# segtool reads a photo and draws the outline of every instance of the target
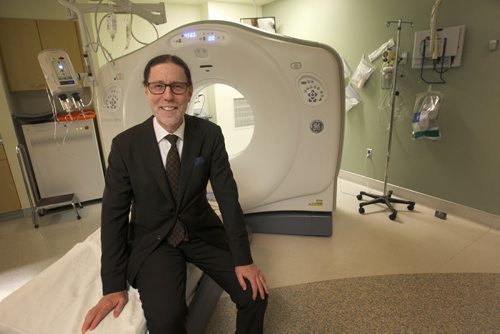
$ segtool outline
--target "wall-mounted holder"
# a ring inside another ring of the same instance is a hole
[[[448,67],[446,68],[444,67],[446,51],[447,38],[444,38],[443,43],[443,48],[440,56],[438,61],[439,65],[439,69],[437,69],[436,65],[438,64],[434,63],[433,66],[432,70],[437,73],[439,74],[439,81],[430,81],[424,78],[424,65],[425,61],[424,60],[426,49],[426,45],[425,40],[422,41],[423,45],[422,50],[422,59],[420,67],[420,76],[421,80],[428,84],[445,84],[446,82],[443,77],[443,74],[447,72],[450,68]]]
[[[415,32],[414,41],[412,61],[412,69],[420,69],[420,76],[423,81],[428,84],[443,84],[447,82],[443,79],[443,74],[453,67],[459,67],[461,64],[465,32],[465,25],[454,26],[441,28],[435,31],[436,37],[436,41],[431,41],[431,31],[429,30]],[[429,78],[424,78],[424,69],[429,69],[439,74],[439,79],[434,81],[429,80]],[[437,48],[434,52],[430,46],[431,42]]]

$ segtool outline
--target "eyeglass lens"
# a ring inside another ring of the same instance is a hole
[[[151,93],[159,95],[164,93],[167,87],[171,87],[170,88],[173,94],[182,94],[186,92],[187,88],[187,83],[178,82],[170,83],[172,84],[167,84],[159,82],[155,83],[148,83],[148,88]]]

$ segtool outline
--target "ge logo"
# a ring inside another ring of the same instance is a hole
[[[314,120],[310,125],[310,129],[313,133],[317,134],[323,131],[324,127],[324,123],[322,121],[318,120]]]

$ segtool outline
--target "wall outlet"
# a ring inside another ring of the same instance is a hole
[[[371,159],[372,158],[373,150],[371,148],[367,148],[366,151],[366,157],[367,159]]]
[[[400,58],[399,63],[401,65],[403,65],[407,63],[408,53],[409,52],[403,52],[400,54]]]

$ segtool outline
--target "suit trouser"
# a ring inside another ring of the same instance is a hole
[[[197,238],[187,242],[182,242],[177,248],[173,248],[165,241],[146,259],[136,277],[135,284],[139,292],[146,319],[147,327],[150,334],[186,333],[185,322],[187,314],[186,295],[186,262],[191,262],[207,274],[227,292],[237,307],[236,333],[263,333],[264,316],[267,305],[267,298],[262,301],[258,294],[255,301],[252,300],[252,289],[247,281],[247,290],[243,291],[236,277],[232,258],[229,251],[212,246]]]

